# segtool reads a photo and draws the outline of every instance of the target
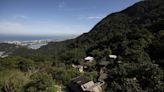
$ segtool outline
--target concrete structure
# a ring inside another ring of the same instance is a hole
[[[5,53],[3,51],[0,51],[0,56],[1,56]]]
[[[74,68],[76,68],[80,71],[78,72],[84,72],[83,69],[84,71],[84,67],[82,65],[78,65],[72,64],[73,69]]]
[[[93,57],[89,56],[87,57],[85,57],[84,60],[90,62],[91,62],[95,59]]]
[[[109,58],[116,59],[118,57],[115,55],[109,55]]]
[[[71,91],[72,92],[102,92],[102,88],[100,87],[105,83],[103,82],[94,83],[93,81],[89,80],[82,76],[78,76],[80,77],[77,77],[71,80],[70,85],[69,83],[69,87]]]
[[[8,55],[6,55],[4,51],[0,51],[0,57],[3,58],[8,57]]]
[[[105,67],[111,63],[110,61],[102,61],[98,63],[98,65],[104,67],[105,65]]]
[[[4,56],[0,56],[2,58],[8,57],[8,55],[2,55]]]

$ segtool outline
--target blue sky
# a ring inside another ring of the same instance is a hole
[[[115,12],[122,10],[141,0],[0,0],[0,34],[3,35],[51,35],[72,34],[82,34],[82,33],[90,31],[94,25],[98,22],[103,18],[109,14]]]

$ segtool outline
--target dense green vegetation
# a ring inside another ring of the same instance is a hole
[[[61,63],[60,61],[56,61],[54,58],[43,56],[30,56],[26,57],[14,56],[9,56],[11,57],[1,58],[0,59],[0,88],[2,92],[57,92],[54,90],[58,90],[58,88],[56,88],[56,85],[62,86],[63,85],[67,85],[72,78],[82,75],[87,77],[88,78],[95,80],[97,76],[97,72],[96,71],[92,71],[83,73],[81,73],[76,69],[72,68],[70,64],[66,65],[65,63]],[[91,66],[95,66],[93,65],[88,65]]]
[[[61,42],[52,42],[45,46],[35,51],[23,49],[16,50],[11,57],[4,58],[0,58],[0,88],[2,92],[23,92],[21,91],[30,92],[54,92],[57,88],[53,85],[64,85],[68,84],[70,79],[79,75],[83,75],[91,79],[96,80],[97,74],[96,68],[95,64],[88,64],[84,63],[83,58],[87,56],[91,56],[95,57],[95,62],[97,63],[104,60],[108,60],[108,54],[115,54],[122,63],[116,63],[112,65],[108,66],[108,78],[106,81],[106,85],[105,92],[163,92],[164,90],[164,25],[164,0],[146,0],[138,3],[120,12],[114,13],[109,15],[101,21],[88,33],[86,33],[74,39]],[[84,73],[80,73],[78,70],[71,67],[71,63],[78,64],[86,64],[90,69]]]
[[[16,48],[16,45],[4,43],[0,43],[0,51],[8,51]]]

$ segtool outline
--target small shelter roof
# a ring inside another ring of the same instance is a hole
[[[100,64],[98,65],[106,66],[111,63],[108,61],[102,61],[98,63]]]
[[[80,77],[77,77],[73,79],[72,78],[72,82],[79,84],[77,85],[82,85],[89,82],[89,81],[91,81],[86,78],[82,76],[78,76]]]

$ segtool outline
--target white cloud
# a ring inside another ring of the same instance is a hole
[[[66,8],[66,4],[62,6],[62,10],[65,11],[69,12],[76,11],[90,11],[96,9],[95,7],[87,7],[75,8],[69,7],[67,6]],[[59,7],[59,6],[58,5],[58,7]],[[60,5],[60,7],[61,7],[61,6]]]
[[[7,21],[9,22],[0,21],[0,34],[9,35],[50,35],[65,34],[80,34],[87,31],[88,27],[87,27],[84,25],[77,25],[63,24],[47,23],[48,22],[43,23],[45,22],[38,24],[39,23],[33,24],[20,24],[22,23]]]
[[[3,31],[16,30],[23,28],[22,27],[22,25],[18,23],[10,22],[0,22],[0,27],[1,33]]]
[[[60,8],[64,8],[66,5],[66,3],[64,2],[59,2],[57,7]]]
[[[103,16],[91,16],[87,17],[87,19],[101,19],[105,17]]]
[[[89,15],[90,16],[86,15],[81,15],[76,18],[79,20],[88,20],[86,21],[91,20],[97,20],[95,21],[99,20],[98,21],[104,18],[106,16],[98,15],[99,16]]]
[[[9,34],[22,33],[22,31],[20,31],[24,28],[23,27],[21,24],[13,22],[0,22],[0,33],[3,34]]]
[[[23,15],[21,15],[17,14],[19,15],[14,15],[13,18],[16,19],[28,19],[30,17]]]

